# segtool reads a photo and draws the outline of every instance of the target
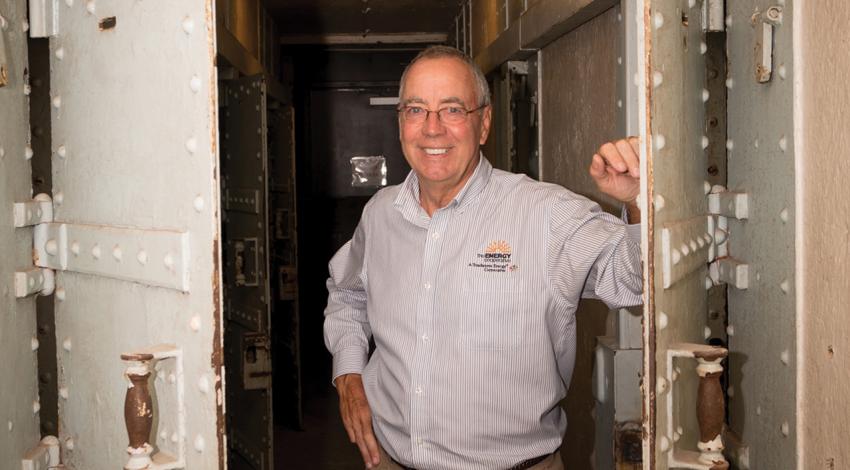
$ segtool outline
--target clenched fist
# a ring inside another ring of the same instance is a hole
[[[637,205],[637,199],[640,193],[640,169],[639,148],[640,140],[637,136],[606,143],[602,145],[592,159],[589,172],[600,191],[626,204],[628,209],[630,223],[636,223],[640,221],[640,211]]]

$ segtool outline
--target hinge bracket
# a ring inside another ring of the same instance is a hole
[[[52,37],[58,35],[59,13],[59,0],[29,0],[29,10],[30,16],[29,20],[30,26],[30,37],[35,38],[39,38]]]
[[[664,290],[670,288],[673,284],[710,263],[706,287],[726,283],[738,289],[748,289],[748,265],[729,256],[728,251],[728,218],[743,220],[749,217],[749,201],[748,194],[744,192],[728,192],[721,186],[710,187],[706,182],[706,187],[709,215],[668,223],[663,226],[661,234],[662,268],[662,281]]]

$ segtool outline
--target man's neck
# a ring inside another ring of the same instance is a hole
[[[472,166],[458,182],[440,183],[427,183],[421,179],[419,181],[419,202],[421,207],[425,210],[429,217],[435,212],[440,209],[447,206],[458,194],[471,178],[480,163],[480,159],[476,159]]]

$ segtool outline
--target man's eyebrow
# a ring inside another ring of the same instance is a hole
[[[447,97],[449,98],[445,98],[440,101],[441,104],[449,103],[453,103],[463,105],[461,106],[466,106],[465,101],[458,97]]]
[[[406,99],[402,102],[402,106],[406,106],[413,103],[420,104],[428,104],[422,98],[416,97],[411,97]]]

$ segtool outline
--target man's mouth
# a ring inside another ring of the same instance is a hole
[[[449,148],[423,148],[426,154],[435,156],[438,155],[442,155],[448,152]]]

